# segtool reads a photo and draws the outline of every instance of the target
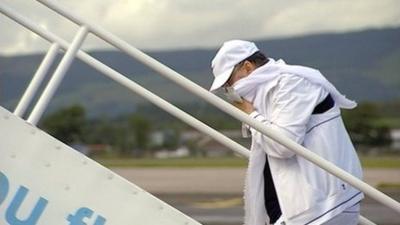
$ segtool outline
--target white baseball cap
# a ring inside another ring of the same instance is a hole
[[[256,45],[252,42],[240,40],[232,40],[223,43],[222,47],[221,47],[212,61],[211,65],[213,74],[215,77],[210,89],[210,91],[214,91],[221,87],[228,81],[235,66],[236,65],[247,58],[255,53],[259,50]]]

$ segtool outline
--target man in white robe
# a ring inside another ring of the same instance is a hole
[[[340,113],[340,108],[356,108],[356,103],[346,98],[317,70],[308,67],[287,65],[282,59],[277,61],[262,54],[254,43],[240,40],[226,41],[216,55],[212,62],[213,73],[215,77],[210,92],[223,87],[231,87],[242,99],[233,104],[254,118],[298,143],[341,168],[359,178],[363,177],[359,160],[343,123]],[[251,152],[246,180],[245,194],[245,225],[254,225],[276,224],[283,225],[354,225],[358,222],[360,202],[363,198],[363,193],[337,178],[310,162],[252,128],[248,127],[252,138]]]

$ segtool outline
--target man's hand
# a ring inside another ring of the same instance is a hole
[[[249,114],[256,110],[255,109],[253,105],[249,102],[244,99],[243,98],[241,103],[239,102],[233,102],[233,105],[244,112],[248,114]]]

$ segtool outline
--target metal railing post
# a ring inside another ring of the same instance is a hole
[[[362,225],[376,225],[376,224],[364,217],[360,215],[359,218],[359,224]]]
[[[166,66],[124,41],[120,39],[111,33],[96,25],[92,24],[69,11],[52,0],[36,0],[49,8],[57,12],[72,21],[80,25],[84,24],[90,27],[91,32],[117,48],[141,62],[160,74],[173,81],[184,88],[237,119],[251,126],[260,132],[296,153],[304,158],[363,192],[367,195],[399,213],[400,213],[400,203],[381,192],[330,162],[326,160],[278,132],[277,132],[249,116],[213,94],[183,76],[170,68]]]
[[[14,111],[15,116],[23,117],[26,111],[37,91],[39,87],[43,81],[50,67],[53,63],[55,58],[57,55],[60,48],[60,47],[57,43],[53,43],[49,49],[39,67],[33,77],[22,97]]]
[[[73,61],[77,52],[83,43],[88,33],[88,27],[82,26],[74,38],[70,46],[64,56],[53,75],[34,108],[31,113],[27,121],[35,125],[37,124],[44,112],[49,102],[54,95],[57,89],[66,73]]]
[[[188,124],[202,132],[209,135],[222,144],[243,156],[249,157],[249,150],[241,145],[233,141],[222,134],[193,117],[166,101],[142,87],[113,69],[105,65],[93,57],[81,50],[78,50],[76,57],[100,72],[145,98],[176,117],[182,120],[182,117],[185,117]],[[28,19],[18,14],[0,2],[0,12],[1,12],[19,24],[40,36],[50,42],[59,44],[62,49],[67,50],[69,47],[69,43],[52,33],[45,30],[39,26],[33,23]],[[161,102],[160,104],[156,104],[156,102]]]

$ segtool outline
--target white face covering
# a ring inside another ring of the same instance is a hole
[[[264,85],[263,88],[268,89],[267,92],[275,86],[269,81],[275,80],[279,75],[284,74],[292,74],[300,76],[315,84],[321,85],[323,87],[330,93],[338,106],[342,108],[347,108],[349,109],[357,107],[357,103],[353,101],[348,99],[337,90],[318,70],[311,68],[302,66],[292,65],[288,65],[282,60],[275,61],[274,59],[270,58],[268,63],[260,67],[255,70],[248,76],[237,81],[233,86],[233,88],[237,94],[249,101],[253,100],[257,89],[260,84],[265,84],[271,83],[271,85]]]
[[[224,87],[224,93],[227,99],[232,102],[236,102],[240,103],[244,101],[243,100],[239,94],[235,91],[233,87]]]

